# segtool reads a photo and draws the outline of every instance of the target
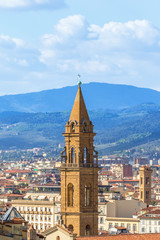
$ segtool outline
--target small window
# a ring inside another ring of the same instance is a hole
[[[85,186],[85,206],[90,206],[91,204],[91,186],[92,185],[88,184],[86,185]]]
[[[112,223],[109,223],[109,229],[112,228]]]
[[[149,199],[149,191],[146,191],[146,199]]]
[[[58,236],[57,235],[56,240],[60,240],[60,237]]]
[[[88,132],[88,127],[86,122],[84,122],[83,127],[83,132]]]
[[[133,232],[137,231],[137,225],[135,224],[133,224]]]
[[[104,223],[103,218],[102,216],[100,219],[100,224],[103,224]]]
[[[75,149],[73,147],[71,150],[71,163],[75,163]]]
[[[91,235],[91,232],[90,225],[87,225],[85,231],[86,234],[84,235],[89,236]]]
[[[146,185],[150,184],[149,183],[149,177],[146,177]]]
[[[127,224],[127,230],[131,231],[130,230],[131,228],[130,224]]]
[[[73,232],[74,230],[73,225],[69,225],[68,227],[69,231]]]
[[[74,121],[71,125],[71,131],[74,132],[75,132],[75,125]]]
[[[145,228],[142,228],[142,232],[145,232]]]
[[[85,165],[86,165],[88,161],[87,157],[88,159],[88,150],[85,146],[83,156],[83,161]]]
[[[68,186],[68,206],[70,207],[74,205],[74,187],[72,183],[69,183]]]

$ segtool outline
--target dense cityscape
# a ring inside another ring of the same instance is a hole
[[[1,236],[6,236],[13,235],[13,239],[18,233],[21,237],[15,239],[79,239],[78,236],[97,236],[93,239],[99,239],[98,235],[107,239],[112,236],[130,236],[134,235],[147,237],[147,234],[152,234],[156,237],[160,230],[160,207],[159,203],[160,199],[160,189],[159,185],[160,173],[160,161],[159,156],[155,154],[152,159],[148,156],[132,158],[127,154],[109,155],[98,157],[98,153],[93,145],[93,125],[89,118],[79,83],[77,94],[72,110],[69,121],[66,123],[64,136],[65,140],[64,150],[62,150],[59,157],[51,157],[47,158],[48,153],[40,148],[27,149],[19,152],[19,159],[14,160],[11,156],[15,154],[16,150],[11,150],[1,151],[2,156],[0,166],[0,194]],[[2,159],[10,153],[10,161]],[[82,216],[82,220],[77,218],[79,212]],[[11,232],[9,227],[15,226]]]
[[[0,0],[0,240],[160,240],[160,79],[160,11],[160,0],[116,0],[112,1],[98,0]]]

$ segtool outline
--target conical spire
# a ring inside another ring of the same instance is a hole
[[[87,110],[85,104],[81,89],[80,84],[79,84],[77,93],[74,103],[70,117],[69,121],[74,120],[76,120],[78,124],[81,124],[83,120],[88,120],[89,122],[89,118]]]

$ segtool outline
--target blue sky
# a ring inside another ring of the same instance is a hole
[[[92,81],[125,84],[155,89],[160,91],[160,13],[159,15],[160,4],[159,0],[76,0],[0,0],[0,95],[30,92],[61,87],[71,85],[75,85],[77,81],[77,74],[81,74],[82,78],[82,82],[87,83]]]

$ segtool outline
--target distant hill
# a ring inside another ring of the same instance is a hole
[[[96,148],[99,152],[100,155],[111,154],[116,152],[134,148],[145,144],[146,151],[156,151],[160,152],[160,106],[153,104],[142,104],[134,107],[121,110],[95,110],[89,111],[89,115],[94,125],[94,132],[96,132],[95,141]],[[34,113],[12,112],[0,112],[0,149],[23,149],[37,147],[42,147],[57,148],[59,143],[64,144],[64,138],[62,134],[65,130],[65,125],[69,118],[70,112],[66,110],[65,112],[45,113]]]
[[[91,83],[87,84],[83,84],[82,87],[83,93],[88,110],[105,109],[120,109],[132,107],[140,104],[147,103],[151,103],[155,104],[160,105],[160,92],[154,90],[124,85],[111,84],[103,83]],[[71,86],[58,89],[47,90],[39,92],[23,94],[0,96],[0,112],[7,111],[30,112],[32,113],[37,112],[57,112],[70,111],[72,107],[77,90],[77,86]]]

